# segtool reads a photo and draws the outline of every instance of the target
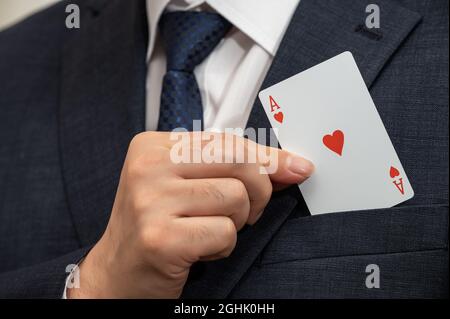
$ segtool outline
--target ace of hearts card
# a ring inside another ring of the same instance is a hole
[[[315,174],[298,186],[312,215],[327,213],[357,210],[366,210],[392,207],[413,197],[414,192],[355,61],[350,51],[339,55],[268,88],[260,92],[259,97],[282,148],[311,160],[315,166]]]

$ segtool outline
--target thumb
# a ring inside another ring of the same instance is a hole
[[[277,161],[275,167],[270,167],[270,170],[268,170],[269,176],[274,186],[274,189],[277,190],[282,189],[290,185],[302,183],[304,181],[313,174],[314,170],[314,166],[312,162],[300,156],[280,149],[276,149]]]

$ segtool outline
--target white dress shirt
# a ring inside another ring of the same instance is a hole
[[[212,10],[222,15],[234,26],[231,30],[212,52],[194,71],[202,97],[204,124],[204,128],[209,130],[222,131],[226,128],[238,128],[245,129],[255,98],[275,55],[296,8],[300,0],[147,0],[147,11],[149,30],[149,44],[147,56],[148,68],[146,88],[147,92],[146,109],[146,130],[156,130],[158,123],[162,82],[166,69],[166,57],[157,29],[159,19],[164,10]],[[70,276],[68,276],[62,299],[66,299],[67,286]]]
[[[149,35],[147,89],[146,114],[146,130],[156,130],[158,123],[162,82],[166,69],[166,56],[158,34],[158,21],[164,10],[212,10],[226,18],[234,26],[231,30],[212,52],[194,71],[202,97],[204,128],[209,130],[222,131],[226,128],[245,128],[255,99],[296,8],[300,0],[147,0],[147,13],[149,21]]]

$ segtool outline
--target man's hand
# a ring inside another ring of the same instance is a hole
[[[273,190],[292,184],[300,183],[312,174],[313,166],[309,161],[277,149],[266,149],[277,153],[278,169],[272,174],[261,174],[260,167],[268,165],[258,160],[254,163],[188,163],[174,164],[170,157],[170,150],[175,142],[170,140],[170,133],[147,132],[137,135],[131,142],[123,168],[111,216],[105,233],[80,265],[80,288],[68,290],[68,298],[176,298],[180,296],[192,264],[198,261],[213,260],[229,256],[236,245],[237,232],[246,224],[253,224],[258,220],[270,198]],[[233,137],[235,142],[240,143],[247,154],[255,151],[257,144],[243,138]],[[227,135],[217,133],[222,139]],[[192,152],[202,151],[192,147]]]

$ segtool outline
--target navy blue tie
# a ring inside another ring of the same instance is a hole
[[[193,71],[213,50],[231,27],[230,23],[218,14],[203,12],[183,12],[177,11],[162,14],[159,26],[167,57],[167,72],[164,77],[161,98],[160,113],[158,125],[158,131],[170,131],[176,128],[184,128],[189,131],[193,131],[193,120],[200,120],[202,124],[200,129],[203,129],[203,110],[200,92]]]

